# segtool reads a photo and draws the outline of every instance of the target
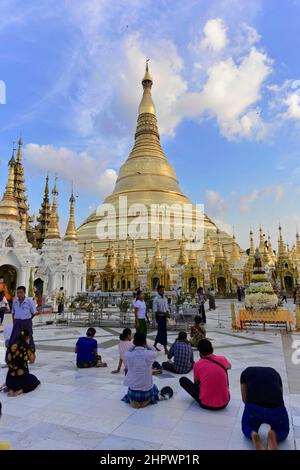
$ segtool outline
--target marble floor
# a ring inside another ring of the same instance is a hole
[[[48,325],[36,318],[34,333],[37,347],[37,360],[30,370],[41,380],[41,386],[32,393],[11,399],[4,393],[0,394],[3,410],[0,426],[0,440],[10,442],[13,449],[119,449],[123,450],[178,449],[251,449],[251,444],[242,436],[240,424],[243,407],[240,396],[239,378],[243,369],[251,365],[271,366],[277,369],[283,379],[285,402],[290,416],[291,430],[288,439],[281,445],[281,449],[300,449],[300,401],[299,366],[291,366],[292,340],[300,339],[298,334],[286,335],[274,330],[265,331],[252,330],[235,333],[231,332],[230,301],[219,300],[217,310],[208,314],[207,336],[212,339],[216,354],[225,355],[231,362],[230,380],[231,400],[227,409],[216,412],[203,410],[179,387],[178,376],[166,372],[153,378],[159,388],[169,384],[174,390],[174,397],[168,401],[164,401],[141,410],[136,410],[120,401],[126,390],[123,384],[124,374],[110,374],[118,362],[117,342],[120,328],[110,327],[97,328],[97,338],[103,359],[108,362],[108,369],[76,369],[74,347],[77,338],[85,333],[86,328],[61,325]],[[4,357],[3,337],[0,332],[0,362]],[[0,368],[0,382],[5,382],[6,369]],[[177,335],[174,331],[169,334],[169,342],[173,341]],[[158,362],[164,361],[165,355],[160,352]],[[149,343],[153,342],[155,332],[151,332]],[[266,425],[262,431],[265,436],[268,430]]]

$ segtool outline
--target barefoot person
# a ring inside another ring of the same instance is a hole
[[[242,373],[240,378],[242,399],[245,404],[245,407],[242,419],[242,431],[247,438],[251,439],[256,450],[266,450],[258,434],[261,424],[268,424],[272,427],[268,434],[268,450],[273,450],[277,449],[277,443],[286,439],[289,433],[289,419],[286,409],[284,405],[282,383],[281,377],[277,371],[270,367],[261,367],[248,367]]]
[[[33,338],[33,331],[32,320],[35,315],[37,315],[36,307],[33,301],[28,297],[26,297],[26,288],[23,286],[19,286],[17,289],[17,298],[13,302],[12,309],[13,325],[13,330],[10,339],[9,345],[14,344],[19,336],[20,331],[25,330],[29,332],[30,338],[30,342],[31,350],[35,353],[35,346]]]
[[[136,331],[138,331],[143,332],[147,337],[147,327],[146,318],[148,321],[146,310],[145,295],[142,291],[138,290],[136,296],[136,300],[134,304],[134,309],[136,324]]]
[[[213,354],[213,348],[211,342],[207,339],[199,340],[198,348],[201,359],[194,364],[194,383],[186,377],[181,377],[179,381],[181,386],[187,393],[193,397],[202,408],[213,410],[219,410],[224,408],[228,405],[230,398],[228,378],[228,374],[227,370],[231,368],[229,361],[223,356],[217,356]]]
[[[128,368],[128,372],[125,378],[124,384],[128,386],[128,392],[122,399],[123,402],[129,403],[135,408],[143,408],[151,404],[157,403],[159,395],[159,392],[157,388],[153,383],[152,370],[152,365],[157,355],[155,349],[147,345],[145,333],[138,332],[134,334],[133,347],[129,351],[125,353],[125,360]]]
[[[191,346],[197,348],[200,340],[206,338],[206,331],[205,327],[202,323],[202,318],[198,315],[196,315],[194,319],[194,325],[192,325],[190,334],[191,338],[190,342]]]
[[[170,317],[168,302],[164,294],[165,289],[163,285],[159,285],[157,289],[158,294],[156,296],[153,302],[153,313],[155,316],[157,324],[157,335],[155,340],[154,347],[157,351],[160,351],[157,346],[158,343],[164,346],[165,354],[168,354],[167,343],[167,318],[171,318]]]
[[[35,361],[35,355],[30,344],[30,332],[26,330],[21,330],[18,337],[17,341],[10,345],[7,352],[8,370],[6,380],[6,386],[8,390],[8,396],[12,397],[33,391],[41,383],[34,375],[29,373],[28,362],[33,364]]]
[[[95,328],[90,327],[86,333],[86,337],[80,337],[76,343],[75,352],[77,355],[77,368],[103,367],[107,367],[107,363],[103,362],[100,355],[98,355],[98,343],[94,337],[96,333]]]
[[[120,341],[118,346],[119,352],[120,357],[119,362],[117,369],[111,372],[115,374],[120,372],[123,362],[125,370],[125,375],[127,372],[127,367],[125,361],[125,353],[132,348],[133,345],[132,340],[132,332],[130,328],[125,328],[121,334],[120,337]]]
[[[183,331],[178,333],[178,337],[175,342],[171,347],[168,356],[169,361],[162,363],[162,369],[170,371],[179,374],[186,374],[190,372],[193,367],[194,361],[193,355],[193,351],[187,339],[187,333]],[[174,361],[171,360],[174,358]]]

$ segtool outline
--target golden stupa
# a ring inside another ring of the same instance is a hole
[[[181,191],[175,170],[169,162],[161,147],[155,108],[151,93],[153,82],[147,63],[145,75],[142,80],[143,94],[141,102],[139,106],[134,145],[127,159],[120,169],[113,193],[106,198],[104,202],[115,206],[118,229],[115,240],[121,251],[121,259],[123,260],[126,247],[127,227],[122,227],[123,221],[120,216],[119,209],[119,197],[126,197],[128,209],[133,204],[144,204],[147,208],[150,221],[150,210],[152,204],[165,204],[169,206],[176,204],[183,208],[188,203],[192,208],[192,219],[186,223],[194,227],[196,216],[198,210],[186,195]],[[150,235],[150,227],[148,233],[135,238],[135,248],[138,258],[138,265],[140,269],[145,268],[149,271],[153,265],[157,251],[157,240],[159,240],[161,255],[169,270],[181,264],[182,252],[182,240],[187,241],[184,232],[180,241],[177,236],[167,240],[163,234],[164,226],[163,218],[159,218],[157,226],[157,236]],[[97,234],[97,224],[104,218],[96,211],[86,219],[78,229],[78,239],[83,253],[84,246],[93,244],[93,250],[99,274],[107,265],[107,261],[111,262],[112,251],[110,240],[98,239]],[[197,260],[201,265],[201,259],[206,263],[206,250],[210,250],[208,258],[212,258],[212,251],[216,252],[219,237],[225,253],[229,258],[233,245],[237,252],[237,247],[231,236],[221,231],[217,237],[217,227],[210,218],[202,213],[203,234],[202,245],[197,248],[196,255]],[[178,220],[175,216],[171,221],[171,236],[175,229]],[[185,245],[189,254],[192,247],[190,238],[190,242]],[[137,214],[128,217],[128,225]],[[175,281],[170,281],[170,285],[175,285]]]

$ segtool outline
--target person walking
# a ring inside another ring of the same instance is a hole
[[[161,351],[157,346],[158,343],[164,346],[165,354],[168,354],[167,341],[167,318],[170,318],[169,308],[167,300],[164,294],[165,289],[163,285],[159,285],[157,289],[157,294],[153,302],[153,313],[155,316],[157,324],[157,335],[154,343],[154,347],[157,351]]]

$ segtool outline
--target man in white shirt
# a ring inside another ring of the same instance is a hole
[[[159,285],[157,289],[158,293],[153,302],[153,312],[155,316],[157,324],[157,335],[155,340],[154,347],[157,351],[160,351],[157,346],[158,343],[164,346],[165,354],[168,354],[167,343],[167,318],[170,318],[169,307],[168,302],[164,295],[164,285]]]
[[[33,352],[35,352],[35,346],[33,338],[33,332],[32,321],[33,317],[37,314],[35,303],[30,298],[26,297],[26,288],[23,286],[19,286],[17,289],[17,299],[14,300],[12,307],[13,329],[9,343],[9,345],[14,343],[18,337],[20,332],[25,329],[30,333],[30,345]]]
[[[136,408],[143,408],[151,403],[155,404],[158,400],[159,392],[157,388],[153,383],[152,370],[152,365],[157,355],[157,354],[153,348],[148,346],[146,340],[146,335],[141,332],[137,332],[134,337],[133,343],[133,347],[128,351],[124,355],[128,371],[125,379],[124,384],[128,386],[128,393],[123,397],[122,401],[129,403]]]

